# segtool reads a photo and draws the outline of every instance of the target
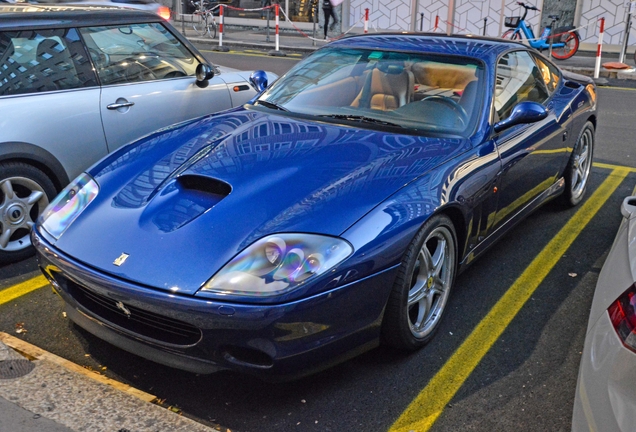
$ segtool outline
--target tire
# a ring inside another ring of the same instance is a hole
[[[552,57],[559,60],[563,60],[567,59],[571,57],[578,51],[579,45],[579,38],[575,32],[569,32],[566,34],[561,36],[560,42],[564,42],[564,46],[559,48],[552,48]]]
[[[564,174],[565,184],[565,190],[561,197],[562,204],[568,207],[572,207],[578,205],[582,200],[585,194],[593,159],[595,132],[593,124],[588,121],[582,129],[575,144]]]
[[[506,39],[516,41],[521,41],[521,37],[519,32],[515,32],[515,29],[511,29],[507,31],[502,35],[502,39]]]
[[[193,28],[196,34],[199,36],[204,37],[207,32],[207,21],[206,17],[202,17],[200,16],[201,21],[193,23]]]
[[[2,162],[0,168],[0,264],[9,264],[26,258],[34,254],[30,238],[30,230],[39,216],[57,193],[51,180],[40,170],[30,165],[19,162]]]
[[[212,23],[209,27],[209,33],[211,38],[214,39],[216,38],[217,34],[217,27],[218,27],[216,23]]]
[[[454,280],[456,269],[456,233],[451,221],[447,216],[439,214],[433,217],[426,222],[412,241],[404,255],[386,307],[381,330],[382,343],[400,349],[411,351],[421,348],[433,337],[440,324]]]

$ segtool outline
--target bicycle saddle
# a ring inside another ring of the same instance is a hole
[[[547,17],[556,21],[557,21],[561,18],[557,15],[550,15]]]

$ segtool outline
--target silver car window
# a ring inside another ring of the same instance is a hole
[[[33,30],[0,32],[0,96],[48,91],[65,90],[93,86],[97,85],[96,78],[93,72],[85,49],[75,29],[57,29],[53,30]]]
[[[186,76],[194,76],[198,62],[192,53],[184,46],[160,23],[150,23],[119,26],[92,27],[80,29],[94,63],[102,85],[123,84],[174,78]]]

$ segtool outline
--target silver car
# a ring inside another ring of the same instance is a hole
[[[48,203],[70,180],[108,153],[129,142],[165,126],[240,105],[254,97],[257,92],[248,84],[249,72],[217,73],[194,47],[168,23],[153,13],[123,9],[16,4],[0,6],[0,161],[0,264],[15,261],[31,255],[29,230]]]
[[[636,427],[636,363],[636,196],[630,196],[623,201],[621,210],[624,217],[622,221],[612,247],[599,277],[592,304],[585,343],[580,366],[574,406],[572,426],[572,431],[634,431]]]

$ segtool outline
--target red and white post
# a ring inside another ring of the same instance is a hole
[[[369,12],[369,8],[366,8],[365,10],[364,23],[364,32],[365,34],[368,33]]]
[[[276,3],[275,6],[275,51],[279,52],[279,7],[280,7],[278,3]]]
[[[283,51],[280,51],[280,30],[279,26],[280,20],[280,6],[277,2],[274,6],[275,10],[275,49],[268,52],[268,55],[275,56],[287,56]]]
[[[230,50],[226,47],[223,47],[223,42],[224,20],[224,5],[219,5],[219,33],[218,37],[219,41],[219,45],[218,46],[213,48],[213,52],[214,51],[226,52]]]
[[[436,32],[438,28],[439,24],[439,15],[436,15],[435,20],[433,31],[434,32]]]
[[[224,21],[224,5],[220,5],[219,20],[219,47],[222,48],[223,33]]]
[[[601,62],[601,57],[603,41],[604,29],[605,20],[603,16],[599,19],[600,25],[600,31],[599,35],[597,48],[596,61],[594,73],[594,78],[599,78]]]

